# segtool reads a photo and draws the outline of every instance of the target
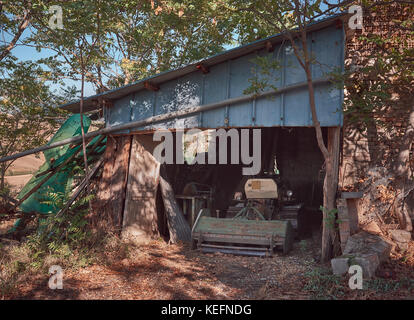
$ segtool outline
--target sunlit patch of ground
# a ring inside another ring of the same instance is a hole
[[[63,290],[52,290],[48,288],[48,274],[39,274],[20,283],[18,289],[14,295],[6,298],[23,299],[193,299],[314,299],[316,294],[323,299],[412,299],[414,295],[414,285],[411,289],[403,285],[402,279],[414,279],[412,254],[393,254],[389,262],[379,269],[379,277],[374,279],[366,290],[351,290],[348,286],[348,275],[336,279],[329,270],[329,264],[323,266],[314,260],[318,247],[296,242],[292,251],[287,256],[277,252],[273,258],[246,257],[221,254],[206,254],[192,250],[186,245],[169,245],[161,241],[154,241],[147,245],[129,246],[127,258],[108,263],[100,263],[76,270],[64,270]],[[305,288],[310,283],[307,274],[323,268],[328,271],[328,281],[325,285],[317,284],[313,291]],[[342,295],[335,294],[342,291]]]
[[[220,254],[203,254],[197,251],[191,251],[187,245],[169,245],[159,241],[155,241],[150,244],[131,249],[129,257],[109,265],[95,265],[78,270],[64,272],[64,290],[49,290],[47,276],[39,276],[29,282],[21,283],[19,294],[12,298],[29,299],[270,299],[305,299],[309,296],[303,292],[303,274],[311,265],[311,257],[299,257],[293,253],[286,256],[277,254],[272,258],[245,257]]]
[[[12,192],[17,194],[27,183],[31,178],[32,176],[32,174],[26,174],[24,175],[6,176],[5,179],[6,183],[9,185]]]

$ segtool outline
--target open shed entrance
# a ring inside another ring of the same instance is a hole
[[[309,237],[313,229],[317,231],[321,228],[322,214],[319,209],[323,201],[323,179],[324,175],[323,158],[317,145],[314,128],[298,127],[270,127],[272,128],[261,128],[261,172],[256,176],[263,176],[270,172],[275,170],[275,158],[284,192],[288,190],[292,191],[295,202],[303,204],[297,218],[297,238],[303,238]],[[177,202],[184,214],[185,218],[192,228],[200,208],[209,207],[212,215],[221,218],[235,216],[237,209],[233,200],[243,198],[245,182],[252,177],[241,174],[245,164],[210,164],[206,160],[206,164],[167,164],[161,166],[174,192]],[[159,142],[153,141],[153,134],[141,134],[134,136],[133,140],[137,139],[141,147],[132,146],[123,227],[137,230],[142,229],[154,231],[168,239],[168,225],[160,190],[157,187],[158,179],[156,171],[160,164],[150,155]],[[227,149],[227,155],[228,163],[231,161],[231,139],[228,138]],[[202,196],[197,198],[201,201],[192,201],[191,197],[195,193]],[[138,168],[133,165],[134,157],[139,160]],[[174,133],[174,154],[176,150],[176,133]],[[323,128],[324,138],[327,139],[327,128]],[[149,151],[146,156],[144,150]]]

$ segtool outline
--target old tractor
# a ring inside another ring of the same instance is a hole
[[[297,227],[297,216],[302,205],[294,203],[292,191],[278,188],[278,179],[273,176],[264,176],[266,177],[251,178],[246,181],[244,187],[244,196],[234,200],[236,204],[228,209],[225,218],[213,217],[209,209],[201,209],[192,228],[192,234],[193,248],[198,248],[205,252],[217,252],[259,256],[272,256],[275,248],[280,249],[286,254],[290,251],[294,236],[294,231]]]

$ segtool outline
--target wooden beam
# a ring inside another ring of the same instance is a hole
[[[144,88],[151,91],[157,91],[161,88],[159,86],[148,81],[145,81],[144,84]]]
[[[334,206],[336,206],[336,199],[338,192],[339,170],[340,142],[340,127],[328,127],[328,139],[327,148],[329,153],[332,158],[332,165],[326,166],[327,168],[325,180],[324,185],[324,189],[328,188],[333,191],[334,202]],[[342,252],[341,248],[337,229],[330,229],[329,231],[331,240],[333,245],[333,255],[338,255]],[[324,206],[327,207],[325,204],[325,198],[324,201]]]
[[[114,104],[112,100],[108,99],[97,99],[92,101],[93,105],[95,108],[99,107],[99,108],[103,107],[107,107],[109,108],[113,107]]]
[[[272,52],[274,51],[274,47],[270,41],[266,41],[265,45],[267,52]]]
[[[203,64],[200,64],[196,65],[196,67],[197,69],[202,71],[204,75],[205,74],[206,74],[210,72],[209,68]]]

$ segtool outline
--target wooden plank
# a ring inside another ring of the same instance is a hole
[[[116,231],[120,231],[122,223],[122,217],[125,199],[125,194],[131,145],[131,136],[113,138],[110,136],[107,141],[107,146],[104,155],[104,166],[102,176],[98,188],[96,199],[92,204],[92,220],[95,225],[108,224],[113,227]]]
[[[285,237],[286,235],[288,223],[287,221],[275,220],[257,221],[255,220],[239,219],[217,218],[211,217],[201,217],[194,229],[195,233],[199,232],[204,233],[215,233],[223,235],[238,235],[246,237],[251,236],[278,236]]]
[[[176,201],[173,189],[171,185],[168,181],[166,177],[165,170],[162,170],[163,174],[160,178],[160,184],[162,196],[170,234],[170,242],[175,243],[179,241],[191,242],[191,229],[182,212]]]
[[[151,152],[158,142],[154,142],[151,135],[134,135],[132,139],[132,144],[125,203],[122,232],[124,237],[132,237],[136,240],[141,241],[147,241],[155,237],[159,237],[160,233],[158,227],[158,219],[156,203],[156,197],[160,176],[160,163],[152,156]]]

